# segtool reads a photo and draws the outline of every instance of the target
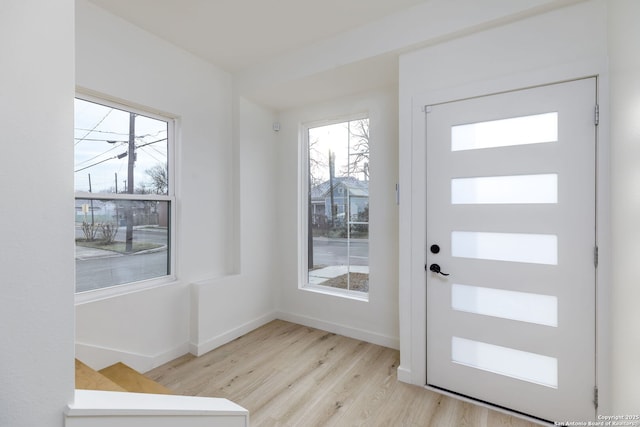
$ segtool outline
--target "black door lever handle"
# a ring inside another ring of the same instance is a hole
[[[440,274],[444,276],[449,276],[449,274],[447,273],[442,272],[440,266],[437,264],[431,264],[429,268],[431,272],[433,272],[437,274]]]

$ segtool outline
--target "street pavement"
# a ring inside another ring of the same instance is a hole
[[[168,275],[168,267],[169,263],[166,242],[166,230],[157,230],[140,228],[134,231],[134,239],[154,242],[163,245],[161,248],[129,255],[93,248],[89,248],[76,245],[76,292],[81,292]],[[368,273],[368,239],[354,239],[348,244],[347,239],[338,238],[334,239],[319,237],[314,239],[314,265],[320,267],[310,272],[309,279],[311,284],[319,284],[329,279],[347,273],[347,258],[350,266],[348,271]]]

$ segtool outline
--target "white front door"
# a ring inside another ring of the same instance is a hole
[[[439,104],[426,107],[427,151],[427,381],[428,385],[550,421],[592,419],[594,415],[595,360],[596,202],[596,124],[594,119],[596,104],[596,78],[590,78]]]

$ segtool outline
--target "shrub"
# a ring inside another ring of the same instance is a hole
[[[98,229],[98,225],[96,224],[89,223],[85,221],[83,221],[82,226],[82,230],[86,241],[93,241],[95,240]]]
[[[114,223],[100,223],[99,226],[102,240],[104,244],[109,244],[113,243],[118,232],[118,226]]]

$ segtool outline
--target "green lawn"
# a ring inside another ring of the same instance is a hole
[[[126,253],[126,243],[117,241],[109,244],[105,244],[105,243],[98,240],[90,241],[81,238],[76,240],[76,245],[86,247],[98,249],[111,251],[124,254]],[[133,253],[159,248],[163,246],[159,244],[144,242],[133,242],[132,249]]]

